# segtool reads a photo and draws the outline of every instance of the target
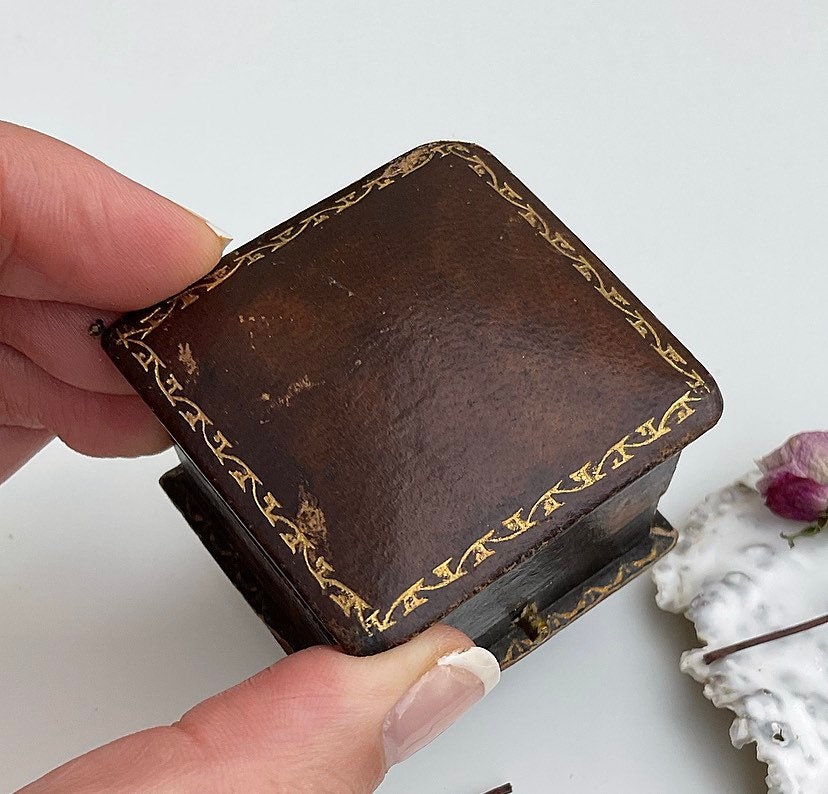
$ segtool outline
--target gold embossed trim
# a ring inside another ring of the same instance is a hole
[[[481,156],[460,143],[445,142],[428,144],[418,148],[388,165],[378,177],[368,180],[358,189],[342,195],[331,203],[276,234],[264,242],[240,249],[234,258],[182,292],[159,305],[134,328],[123,333],[137,335],[142,339],[158,327],[177,309],[182,309],[196,301],[201,294],[213,290],[233,275],[241,267],[255,263],[270,253],[275,253],[308,229],[318,226],[360,202],[372,193],[383,189],[425,166],[436,157],[454,156],[462,160],[502,198],[518,209],[518,214],[558,253],[567,258],[576,271],[588,281],[605,300],[624,315],[627,322],[644,338],[650,341],[650,346],[670,367],[684,375],[691,390],[708,390],[707,385],[699,373],[686,367],[688,363],[669,342],[665,341],[654,327],[615,286],[609,286],[593,264],[570,243],[562,233],[551,229],[547,221],[483,160]]]
[[[650,346],[666,363],[685,377],[691,389],[708,389],[703,379],[695,370],[686,369],[688,363],[675,349],[672,344],[665,343],[658,332],[639,310],[632,308],[631,303],[616,287],[607,285],[595,266],[584,256],[578,253],[575,248],[560,232],[552,230],[544,218],[528,203],[486,164],[479,155],[471,153],[467,147],[454,147],[450,152],[468,162],[473,171],[503,198],[519,210],[518,214],[556,251],[566,257],[581,276],[591,283],[601,296],[624,315],[626,320],[641,336],[650,341]]]
[[[500,662],[502,668],[508,667],[544,643],[562,629],[587,612],[621,587],[647,569],[673,546],[678,536],[674,529],[655,525],[650,530],[651,546],[645,555],[634,559],[626,559],[621,561],[614,573],[599,573],[581,593],[579,598],[570,608],[563,611],[549,611],[539,616],[536,605],[532,604],[525,609],[517,623],[520,628],[526,623],[533,636],[516,638],[510,642]]]
[[[370,194],[383,189],[427,164],[437,155],[443,157],[452,152],[459,144],[435,143],[416,149],[388,165],[380,176],[366,181],[359,189],[340,196],[330,204],[305,217],[297,223],[284,229],[264,242],[256,242],[239,250],[233,259],[217,268],[189,287],[155,307],[135,328],[124,332],[125,336],[135,334],[142,339],[158,327],[176,310],[183,309],[198,300],[201,294],[212,291],[236,273],[241,267],[255,263],[270,253],[274,253],[309,229],[320,225],[362,201]],[[468,151],[466,146],[461,149]]]
[[[228,472],[242,492],[249,494],[259,511],[271,526],[279,530],[279,536],[292,553],[301,555],[307,568],[320,587],[347,617],[354,617],[368,634],[385,631],[428,600],[428,593],[441,589],[464,577],[496,553],[496,546],[521,536],[564,506],[568,495],[584,491],[633,459],[638,449],[648,446],[669,433],[695,411],[693,404],[704,398],[687,392],[675,401],[659,419],[650,418],[607,450],[596,463],[589,461],[544,492],[526,512],[520,509],[478,538],[457,558],[451,557],[434,567],[429,575],[418,580],[398,596],[387,608],[378,609],[336,577],[333,565],[322,555],[312,534],[306,530],[305,522],[281,513],[282,506],[270,491],[264,489],[262,481],[242,459],[233,453],[233,446],[203,410],[183,393],[183,387],[161,358],[142,340],[124,339],[123,343],[146,372],[151,374],[159,390],[193,431],[199,433],[219,464]]]
[[[568,494],[581,493],[633,459],[636,451],[659,440],[695,412],[694,404],[702,400],[709,389],[700,375],[687,367],[687,362],[656,330],[615,286],[609,286],[595,267],[559,232],[552,230],[546,221],[466,145],[451,143],[436,143],[419,148],[389,165],[378,177],[367,181],[357,190],[348,193],[263,242],[242,250],[230,261],[178,295],[159,305],[132,327],[119,328],[115,341],[131,354],[194,433],[199,433],[215,458],[256,506],[293,555],[299,554],[318,585],[348,618],[354,617],[366,633],[383,632],[429,600],[427,594],[449,586],[496,554],[496,546],[520,537],[565,505]],[[628,321],[667,365],[684,375],[689,389],[674,401],[660,417],[652,416],[604,452],[597,462],[589,461],[546,490],[528,509],[521,508],[479,537],[458,556],[446,559],[400,594],[390,605],[378,609],[336,577],[333,564],[325,558],[311,534],[305,531],[303,522],[282,513],[282,505],[245,461],[233,451],[233,445],[200,406],[185,394],[183,386],[146,340],[174,311],[184,309],[233,275],[240,267],[249,265],[288,244],[299,235],[352,207],[371,194],[418,170],[437,157],[451,156],[460,158],[500,196],[518,209],[518,214],[557,252],[565,256],[579,273]]]

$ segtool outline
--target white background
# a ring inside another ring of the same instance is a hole
[[[220,2],[68,3],[0,0],[0,116],[62,137],[227,228],[239,244],[411,147],[437,137],[476,140],[500,157],[645,301],[712,371],[726,397],[721,425],[686,452],[662,509],[678,525],[704,493],[728,481],[792,432],[826,426],[827,263],[828,13],[820,1],[645,2]],[[280,656],[271,639],[157,488],[157,477],[174,463],[170,454],[142,461],[92,461],[54,445],[0,489],[0,791],[16,787],[74,755],[126,732],[175,719],[193,703],[246,677]],[[382,794],[476,794],[510,779],[517,793],[752,794],[763,791],[763,771],[749,748],[737,753],[727,742],[728,717],[703,700],[699,686],[677,673],[678,654],[694,640],[683,619],[656,611],[649,577],[628,587],[507,673],[489,699],[424,752],[390,774]]]

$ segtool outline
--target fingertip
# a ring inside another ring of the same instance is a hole
[[[98,288],[110,290],[110,297],[103,296],[97,305],[120,310],[132,310],[151,305],[179,292],[204,276],[218,264],[231,238],[200,215],[128,179],[120,178],[131,187],[124,189],[122,219],[128,215],[129,221],[120,220],[122,239],[117,243],[120,248],[132,244],[138,254],[130,269],[122,272],[118,284],[107,285],[101,281]]]
[[[413,675],[417,670],[424,671],[430,667],[440,658],[455,651],[462,651],[474,646],[472,640],[460,630],[445,624],[435,624],[416,636],[408,642],[374,657],[366,657],[370,660],[385,665],[394,666]]]
[[[72,450],[91,457],[126,458],[134,458],[158,454],[169,448],[173,443],[171,438],[163,427],[135,397],[116,397],[120,402],[129,401],[122,407],[120,416],[107,417],[102,421],[92,421],[78,425],[67,425],[57,432],[57,436]],[[108,399],[107,395],[101,395],[98,399]]]
[[[0,272],[0,288],[5,296],[67,302],[121,311],[146,307],[178,292],[207,273],[217,264],[230,237],[199,215],[167,199],[69,145],[31,130],[0,122],[0,200],[4,209],[0,218],[0,234],[9,249],[1,251],[4,265]]]
[[[175,205],[186,211],[208,227],[219,240],[222,251],[226,249],[229,244],[234,239],[230,235],[214,223],[210,222],[207,218],[191,209],[181,204]]]
[[[0,381],[0,421],[6,424],[45,429],[59,437],[70,447],[85,454],[101,457],[132,457],[159,452],[171,443],[169,436],[143,401],[136,395],[118,395],[89,392],[69,385],[53,377],[15,349],[0,343],[0,368],[5,376]]]
[[[446,653],[456,650],[463,650],[473,646],[474,642],[464,633],[458,629],[448,625],[440,623],[432,626],[416,638],[422,641],[427,641],[438,655],[438,658]]]

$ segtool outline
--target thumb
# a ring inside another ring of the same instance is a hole
[[[155,728],[121,739],[71,762],[24,789],[27,794],[52,791],[113,792],[141,790],[187,792],[234,791],[319,792],[323,794],[360,794],[375,790],[389,767],[411,755],[438,735],[497,683],[500,671],[496,659],[455,629],[437,625],[403,646],[373,657],[354,658],[323,646],[292,655],[237,686],[198,705],[172,726]]]

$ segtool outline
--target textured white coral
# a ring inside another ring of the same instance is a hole
[[[697,635],[707,648],[688,651],[682,655],[681,669],[703,684],[705,696],[718,707],[731,709],[736,715],[729,734],[735,747],[754,741],[758,758],[768,764],[767,783],[771,794],[828,794],[828,625],[733,654],[708,666],[701,657],[707,651],[808,620],[828,612],[828,533],[799,540],[792,550],[779,533],[797,531],[798,525],[772,516],[754,488],[758,472],[708,497],[692,514],[674,551],[653,569],[658,590],[657,601],[662,609],[683,614],[695,624]]]

